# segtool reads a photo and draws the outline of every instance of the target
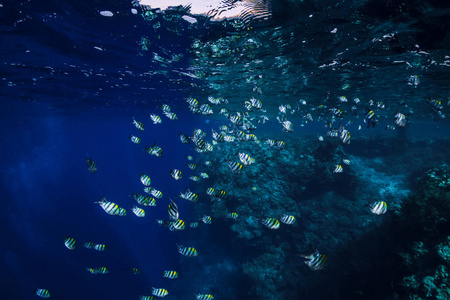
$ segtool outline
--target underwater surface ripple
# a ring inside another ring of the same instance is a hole
[[[54,1],[28,1],[0,2],[0,25],[2,44],[0,51],[0,126],[2,166],[0,176],[2,238],[0,242],[2,299],[323,299],[450,299],[448,274],[450,266],[450,119],[450,5],[436,0],[402,2],[395,0],[333,1],[314,0],[172,1]],[[205,3],[209,5],[202,14],[197,11]]]

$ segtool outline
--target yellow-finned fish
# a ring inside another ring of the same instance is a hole
[[[153,295],[157,297],[164,297],[168,295],[169,294],[167,290],[163,288],[156,288],[152,287],[152,295]]]
[[[229,160],[228,163],[228,165],[232,172],[235,174],[241,175],[243,172],[243,167],[240,163],[235,161]]]
[[[343,171],[343,167],[340,165],[336,165],[334,170],[333,173],[342,173]]]
[[[109,249],[109,247],[103,244],[97,244],[95,245],[94,245],[93,249],[97,250],[98,251],[104,251]]]
[[[131,124],[135,125],[136,128],[141,131],[144,131],[144,125],[140,122],[136,121],[133,117],[133,123]]]
[[[192,247],[185,247],[177,244],[178,250],[179,253],[185,256],[190,257],[198,256],[198,253],[196,249]]]
[[[236,219],[238,218],[238,214],[235,212],[230,212],[232,213],[228,213],[226,216],[226,218],[232,219]]]
[[[280,221],[274,218],[268,218],[270,217],[263,219],[262,224],[264,225],[270,229],[278,229],[280,226]]]
[[[304,263],[309,266],[312,270],[319,270],[323,269],[325,264],[327,260],[327,256],[323,254],[320,254],[317,249],[313,254],[307,255],[300,255],[307,260],[304,261],[306,262]]]
[[[248,154],[244,153],[239,153],[239,158],[241,162],[245,165],[250,165],[254,163],[255,163],[255,159],[250,157]]]
[[[40,297],[43,298],[50,298],[51,296],[50,292],[46,289],[41,289],[37,288],[39,289],[35,289],[35,294]]]
[[[162,123],[162,121],[160,117],[158,115],[154,114],[150,114],[150,117],[153,122],[153,124],[158,124]]]
[[[168,207],[168,214],[170,219],[174,221],[178,220],[179,216],[179,212],[178,207],[175,202],[171,199],[170,200],[171,202]]]
[[[210,294],[201,294],[199,293],[195,295],[196,299],[199,300],[210,300],[214,299],[214,296]]]
[[[212,222],[212,220],[210,216],[206,216],[206,215],[200,219],[204,222],[203,223],[207,224],[211,224]]]
[[[171,279],[175,279],[179,277],[179,273],[176,271],[163,271],[162,276],[163,274],[163,277]]]
[[[121,211],[121,209],[116,203],[108,201],[106,198],[102,197],[100,201],[95,203],[99,204],[103,209],[104,211],[110,215],[120,215]]]
[[[170,175],[176,180],[178,180],[182,178],[183,176],[181,171],[176,169],[172,169],[170,172]]]
[[[280,219],[281,222],[285,224],[291,225],[295,223],[296,221],[296,220],[295,216],[287,214],[283,214]]]
[[[95,162],[88,156],[87,157],[86,161],[88,168],[88,170],[93,173],[97,172],[97,167]]]
[[[175,220],[177,221],[169,222],[168,225],[168,229],[171,231],[177,231],[184,230],[185,228],[185,222],[183,220],[179,219]]]
[[[151,182],[151,180],[149,176],[145,174],[141,174],[140,177],[140,179],[143,185],[146,186],[150,186]]]
[[[377,215],[381,215],[386,213],[387,211],[387,206],[386,202],[382,201],[375,201],[372,203],[367,204],[371,212]]]
[[[131,135],[130,134],[129,138],[131,141],[132,142],[135,144],[139,144],[141,143],[141,139],[138,137]]]
[[[145,213],[144,209],[140,208],[136,206],[133,206],[132,210],[134,214],[138,217],[145,217]]]
[[[67,249],[72,250],[74,250],[76,247],[76,242],[74,238],[70,237],[66,237],[64,240],[64,243]]]

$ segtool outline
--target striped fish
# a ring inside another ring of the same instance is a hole
[[[136,193],[132,195],[134,199],[139,205],[146,206],[156,206],[156,200],[150,197],[146,197],[140,194]]]
[[[189,97],[190,98],[186,99],[186,101],[190,107],[198,107],[199,105],[198,101],[196,99]]]
[[[64,240],[64,245],[65,245],[67,249],[72,250],[74,250],[76,247],[76,242],[74,238],[70,237],[66,237]]]
[[[120,207],[117,204],[106,200],[106,198],[102,197],[100,201],[94,203],[97,203],[102,207],[104,211],[110,215],[119,215],[120,211]]]
[[[343,169],[341,165],[336,165],[334,170],[333,173],[342,173],[343,171]]]
[[[190,139],[187,135],[180,131],[179,134],[178,133],[180,139],[182,143],[186,144],[190,144]]]
[[[168,227],[170,231],[177,231],[184,230],[185,228],[185,222],[183,220],[179,219],[173,222],[169,222]]]
[[[220,190],[216,191],[216,192],[214,196],[215,199],[224,200],[227,196],[227,192],[224,190]]]
[[[215,131],[214,130],[213,128],[212,130],[212,135],[215,141],[220,142],[224,142],[224,136],[222,134]]]
[[[148,190],[149,188],[149,193],[156,198],[160,199],[160,198],[164,197],[163,196],[162,192],[153,188],[149,187]]]
[[[206,216],[206,215],[200,219],[204,222],[203,223],[207,224],[211,224],[212,222],[212,220],[210,216]]]
[[[290,132],[290,133],[294,132],[294,126],[291,121],[286,120],[282,122],[283,128],[286,132]]]
[[[172,112],[164,112],[165,115],[171,120],[178,120],[178,118],[176,114]]]
[[[51,297],[50,292],[46,289],[36,289],[35,292],[36,295],[42,298],[49,298]]]
[[[371,212],[377,215],[385,214],[387,211],[387,206],[386,202],[382,201],[376,201],[368,205]]]
[[[135,275],[138,275],[142,272],[137,268],[127,268],[126,270],[130,272]]]
[[[150,116],[149,116],[153,122],[153,124],[158,124],[162,123],[162,121],[160,117],[158,115],[154,114],[150,114]]]
[[[168,209],[169,218],[172,220],[178,220],[179,216],[179,212],[178,207],[175,202],[171,199],[170,198],[171,203],[169,204]]]
[[[145,174],[141,174],[140,177],[140,179],[143,185],[148,186],[150,186],[151,182],[151,180],[149,176]]]
[[[285,147],[285,142],[283,141],[277,141],[276,143],[276,147],[280,150],[284,149]]]
[[[121,216],[126,216],[127,214],[126,209],[122,208],[119,208],[119,212],[118,215]]]
[[[140,144],[141,142],[140,138],[139,138],[135,136],[130,135],[129,138],[134,144]]]
[[[179,277],[179,273],[176,271],[163,271],[163,277],[171,279],[175,279]]]
[[[183,193],[182,194],[181,192],[179,197],[193,202],[197,202],[198,200],[198,195],[192,192],[188,189]]]
[[[349,131],[345,129],[342,125],[340,125],[338,130],[339,138],[342,144],[347,145],[350,143],[350,135]]]
[[[254,163],[255,163],[255,159],[250,157],[248,154],[244,153],[239,153],[239,158],[241,162],[245,165],[250,165]]]
[[[215,194],[215,192],[214,188],[211,187],[206,190],[207,195],[210,195],[211,196]]]
[[[169,294],[167,290],[163,288],[156,288],[152,287],[152,295],[153,295],[157,297],[164,297],[168,295]]]
[[[103,244],[95,244],[93,248],[94,249],[98,251],[104,251],[109,249],[108,246],[107,246]]]
[[[105,267],[100,267],[96,269],[94,270],[96,270],[96,274],[108,274],[109,272],[109,270]]]
[[[156,299],[152,296],[147,296],[141,295],[139,298],[139,300],[151,300]]]
[[[228,161],[228,165],[232,172],[235,174],[241,175],[243,172],[243,167],[240,163],[230,160]]]
[[[198,253],[196,249],[192,247],[184,247],[180,245],[177,244],[178,250],[179,253],[185,256],[190,257],[198,256]]]
[[[89,249],[93,249],[93,248],[95,244],[91,242],[86,242],[82,245],[86,248]]]
[[[201,294],[199,293],[195,295],[196,299],[199,300],[209,300],[214,299],[214,296],[210,294]]]
[[[192,170],[195,170],[197,166],[197,165],[193,163],[189,163],[188,165],[187,163],[188,168]]]
[[[305,258],[305,264],[309,266],[312,270],[319,270],[323,269],[325,264],[327,260],[327,256],[323,254],[321,254],[316,250],[313,254],[309,255],[300,255]]]
[[[136,121],[133,117],[133,123],[131,124],[135,125],[136,128],[141,131],[144,131],[144,125],[140,122]]]
[[[144,209],[140,208],[136,206],[133,206],[132,211],[137,217],[145,217],[145,213]]]
[[[274,218],[265,218],[261,223],[270,229],[278,229],[280,226],[280,221]]]
[[[231,212],[233,213],[228,213],[226,216],[226,218],[232,219],[236,219],[238,218],[238,214],[235,212]]]
[[[280,221],[284,223],[285,224],[291,225],[295,223],[296,221],[296,220],[295,216],[286,214],[283,214],[280,219]]]
[[[182,178],[182,173],[181,171],[176,169],[172,169],[170,172],[170,175],[176,180],[178,180]]]
[[[157,107],[159,108],[164,112],[170,112],[171,110],[170,106],[166,104],[163,104]]]
[[[97,172],[97,167],[94,161],[88,156],[87,157],[86,161],[88,168],[88,170],[93,173]]]
[[[191,222],[190,224],[190,228],[197,228],[198,226],[198,222]]]

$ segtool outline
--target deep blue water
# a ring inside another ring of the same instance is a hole
[[[409,274],[397,255],[411,245],[398,241],[402,201],[412,193],[427,170],[449,163],[450,65],[449,6],[438,1],[403,3],[396,1],[273,1],[269,21],[255,20],[243,27],[231,26],[232,21],[212,22],[201,16],[194,25],[180,19],[184,12],[156,12],[152,15],[127,1],[31,1],[0,2],[0,152],[1,162],[0,185],[1,208],[0,271],[1,299],[37,299],[35,288],[46,288],[55,299],[138,299],[138,295],[151,295],[151,287],[168,289],[167,299],[195,299],[195,293],[212,294],[218,299],[407,299],[415,293],[401,285],[402,278]],[[224,108],[231,114],[245,112],[244,102],[254,96],[263,102],[263,110],[248,110],[248,118],[257,127],[251,131],[261,143],[246,141],[218,143],[211,153],[196,153],[193,144],[182,144],[177,134],[181,131],[192,137],[195,128],[206,132],[205,142],[213,143],[211,132],[226,124],[235,134],[239,129],[220,110]],[[151,177],[152,186],[164,194],[155,207],[145,207],[147,216],[139,219],[130,211],[136,203],[130,195],[143,192],[139,177],[143,172]],[[168,198],[175,199],[187,229],[174,233],[156,223],[156,219],[167,219]],[[227,164],[228,158],[236,161],[241,150],[256,158],[255,166],[244,167],[244,175],[233,175]],[[301,256],[316,249],[329,257],[324,271],[310,270]],[[265,228],[260,222],[266,217],[279,218],[284,212],[297,216],[296,226],[282,225],[278,231]],[[97,203],[102,196],[128,210],[125,217],[107,215]],[[214,115],[191,114],[186,99],[190,97],[211,105]],[[295,133],[286,133],[277,119],[280,104],[292,106],[285,117],[294,124]],[[345,146],[326,132],[343,124],[351,133],[351,143]],[[373,200],[387,201],[389,211],[383,216],[372,215],[364,205]],[[205,192],[208,187],[227,190],[228,198],[213,202]],[[379,121],[377,127],[368,129],[364,119],[364,108],[373,109]],[[177,244],[196,247],[199,257],[182,257],[177,250]],[[406,128],[396,128],[392,118],[400,111],[409,119]],[[188,188],[200,196],[197,204],[177,197]],[[155,143],[163,149],[163,157],[150,156],[143,147]],[[83,241],[107,245],[109,250],[102,252],[84,248]],[[178,117],[177,121],[169,120],[158,106],[168,104]],[[265,144],[266,139],[283,140],[287,148],[280,151]],[[108,267],[109,275],[90,274],[85,267]],[[63,239],[69,235],[78,242],[75,250],[66,249]],[[164,270],[178,270],[180,277],[174,280],[161,277]],[[225,98],[230,103],[215,105],[208,102],[208,96]],[[92,174],[87,168],[87,155],[94,160],[99,170]],[[181,170],[184,178],[176,182],[168,173],[175,168]],[[188,178],[206,171],[210,178],[194,182]],[[145,124],[145,131],[139,132],[132,123],[133,118]],[[161,116],[162,124],[151,124],[150,113]],[[206,226],[199,218],[211,214],[213,223]],[[443,108],[433,109],[427,100],[439,100]],[[343,118],[333,116],[332,107],[344,110]],[[336,163],[344,166],[344,174],[333,174]],[[130,133],[142,139],[137,146],[128,139]],[[197,169],[189,170],[187,156],[192,156]],[[225,218],[229,212],[239,212],[237,221]],[[106,18],[98,12],[111,9],[115,16]],[[132,275],[126,268],[139,268],[142,274]],[[197,229],[188,228],[191,221],[200,222]],[[423,238],[410,233],[409,242]],[[306,113],[311,113],[314,122],[306,122]],[[338,96],[346,96],[349,102],[339,102]],[[410,84],[416,74],[421,83]],[[352,160],[349,166],[342,164],[342,159]],[[443,229],[441,240],[449,233]],[[259,123],[264,115],[270,120]],[[324,127],[332,119],[331,128]]]

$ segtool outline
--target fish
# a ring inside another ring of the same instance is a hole
[[[40,297],[43,298],[50,298],[51,296],[50,292],[46,289],[45,289],[37,288],[39,289],[35,289],[35,294]]]
[[[261,223],[270,229],[278,229],[280,226],[280,221],[274,218],[265,218]]]
[[[187,135],[180,131],[178,135],[180,139],[183,144],[190,144],[190,140],[191,142],[190,138]]]
[[[407,122],[406,117],[405,115],[399,112],[397,112],[397,113],[394,117],[394,122],[397,127],[402,128],[406,127]]]
[[[205,161],[205,165],[207,166],[211,166],[212,164],[212,162],[210,161]]]
[[[182,177],[182,173],[181,171],[176,169],[172,169],[170,172],[170,175],[176,180],[178,180],[182,178],[183,176]]]
[[[254,163],[255,163],[255,159],[250,157],[248,154],[244,153],[239,152],[241,153],[239,153],[239,158],[241,162],[245,165],[250,165]]]
[[[95,244],[91,242],[86,242],[82,245],[86,248],[89,249],[93,249],[93,248]]]
[[[189,160],[187,161],[192,161],[193,159],[193,157],[189,155],[190,156],[186,156],[186,158]]]
[[[91,273],[94,274],[108,274],[109,272],[109,271],[106,267],[102,267],[94,268],[87,267],[86,270]]]
[[[209,178],[209,175],[207,173],[201,172],[200,175],[200,177],[205,179]]]
[[[238,214],[235,212],[230,212],[232,213],[228,213],[226,216],[226,218],[232,219],[236,219],[238,218]]]
[[[178,220],[179,216],[179,211],[178,207],[175,202],[171,199],[170,200],[171,202],[168,207],[168,214],[170,219],[176,221],[174,220]]]
[[[230,117],[230,121],[234,124],[238,126],[242,125],[243,121],[241,117],[237,115],[233,115],[231,116]]]
[[[339,96],[338,98],[340,102],[348,102],[348,100],[346,96]]]
[[[267,139],[265,142],[265,144],[270,145],[268,146],[272,147],[276,145],[276,140],[271,139]]]
[[[170,222],[168,223],[168,227],[170,231],[175,231],[184,230],[185,228],[185,222],[183,220],[179,219],[175,220],[177,221]]]
[[[243,172],[243,165],[238,162],[230,160],[228,160],[228,165],[231,171],[235,174],[241,175]]]
[[[67,249],[72,250],[74,250],[76,247],[76,240],[74,238],[70,237],[66,237],[64,240],[64,245],[65,245]]]
[[[155,299],[154,296],[148,296],[140,295],[139,298],[139,300],[153,300]],[[135,0],[137,1],[139,0]]]
[[[131,135],[130,134],[129,138],[131,141],[132,142],[135,144],[139,144],[141,143],[141,139],[138,137]]]
[[[230,135],[225,135],[224,137],[224,141],[226,142],[230,142],[230,143],[235,141],[236,138],[234,136]]]
[[[295,216],[287,214],[284,214],[280,217],[280,221],[285,224],[291,225],[295,223],[296,221],[296,220]]]
[[[135,125],[136,128],[141,131],[144,131],[144,125],[140,122],[136,121],[133,117],[133,121],[132,124]]]
[[[220,142],[224,142],[224,136],[222,134],[215,131],[214,130],[213,128],[212,130],[212,136],[215,141]]]
[[[126,268],[126,270],[130,272],[134,275],[138,275],[142,272],[137,268]]]
[[[216,191],[216,192],[214,196],[215,199],[224,200],[227,196],[227,192],[224,190],[220,190]]]
[[[378,124],[378,121],[373,111],[369,109],[366,109],[364,112],[364,122],[367,123],[367,128],[374,127]]]
[[[170,112],[171,110],[170,106],[166,104],[161,104],[163,105],[159,105],[158,108],[162,110],[164,112]]]
[[[156,204],[156,203],[155,199],[148,197],[144,197],[146,196],[136,193],[135,192],[132,196],[136,202],[140,205],[145,206],[155,206]]]
[[[194,181],[197,182],[201,179],[200,178],[196,176],[190,176],[189,179]]]
[[[195,296],[197,300],[209,300],[214,299],[214,296],[210,294],[203,294],[197,293]]]
[[[167,290],[163,288],[156,288],[152,287],[152,295],[153,295],[157,297],[164,297],[168,295],[169,294]]]
[[[441,101],[433,99],[427,99],[427,103],[430,105],[433,110],[438,111],[442,110],[444,108],[441,102]]]
[[[199,102],[195,99],[191,97],[190,97],[186,99],[186,101],[190,107],[197,107],[199,106]]]
[[[195,170],[197,166],[197,165],[193,163],[189,163],[188,165],[187,163],[188,168],[192,170]]]
[[[189,257],[193,257],[198,256],[198,253],[196,249],[192,247],[186,247],[177,244],[178,249],[178,253],[179,253],[185,256]]]
[[[163,152],[162,148],[154,143],[151,147],[147,146],[146,145],[144,149],[148,154],[152,155],[155,155],[157,157],[161,157],[163,156]]]
[[[250,100],[250,102],[253,108],[260,109],[262,108],[262,104],[261,100],[257,99],[253,97]]]
[[[197,202],[198,200],[198,195],[192,192],[188,189],[186,189],[184,193],[180,193],[180,198],[194,202]]]
[[[198,222],[191,222],[190,224],[190,228],[197,228],[198,226]]]
[[[375,214],[378,215],[385,214],[387,211],[387,206],[386,202],[382,201],[375,201],[366,205],[367,206],[368,206],[370,211]]]
[[[86,267],[86,271],[90,272],[92,274],[97,274],[97,273],[96,269],[92,268]]]
[[[277,149],[281,150],[285,148],[285,146],[286,146],[284,141],[277,141],[275,145],[277,148]]]
[[[178,119],[177,115],[173,112],[164,112],[164,113],[166,116],[167,117],[171,120],[178,120]]]
[[[336,165],[334,170],[333,173],[342,173],[343,171],[343,169],[341,165]]]
[[[343,145],[347,145],[350,144],[350,135],[349,131],[344,128],[344,126],[340,125],[339,128],[338,132],[340,141]]]
[[[163,277],[171,279],[175,279],[179,277],[179,273],[176,271],[166,271],[166,270],[162,272]]]
[[[145,213],[144,209],[140,208],[136,206],[133,206],[132,211],[137,217],[145,217]]]
[[[121,209],[116,203],[108,201],[107,200],[106,198],[102,197],[100,201],[95,203],[99,204],[103,209],[104,211],[110,215],[119,215],[120,213],[120,209]]]
[[[302,257],[306,259],[305,262],[305,264],[309,266],[311,270],[319,270],[323,269],[325,264],[327,260],[327,256],[323,254],[320,254],[317,249],[313,254],[307,255],[301,255]]]
[[[140,177],[140,179],[143,185],[146,186],[150,186],[151,182],[151,180],[149,176],[145,174],[141,174]]]
[[[150,194],[156,198],[160,199],[161,197],[162,199],[163,195],[161,191],[154,189],[156,188],[149,187],[145,187],[143,191],[149,194]]]
[[[294,132],[294,126],[291,121],[286,120],[282,122],[281,122],[283,126],[283,130],[285,130],[285,131],[290,133]]]
[[[202,222],[205,224],[211,224],[212,222],[212,220],[210,216],[206,216],[205,214],[205,216],[201,218]]]
[[[214,188],[210,187],[211,188],[207,188],[206,193],[206,194],[211,196],[215,194],[215,192]]]
[[[285,114],[286,114],[287,107],[284,105],[279,105],[278,110],[279,108],[280,113]]]
[[[253,109],[251,102],[249,101],[244,101],[243,104],[242,104],[245,109],[249,111],[252,111],[252,107]]]
[[[94,249],[98,251],[104,251],[109,249],[109,247],[103,244],[95,244],[93,248]]]
[[[119,208],[119,212],[118,215],[121,216],[126,216],[127,213],[125,209],[123,208]]]
[[[343,159],[343,163],[347,165],[350,165],[351,163],[352,162],[348,159]]]
[[[160,118],[158,115],[154,114],[150,114],[150,118],[153,122],[153,124],[161,124],[162,122],[161,116]]]
[[[208,115],[213,114],[213,110],[212,109],[208,104],[202,104],[199,108],[201,114],[206,115]]]
[[[88,168],[88,170],[93,173],[97,172],[97,167],[95,162],[88,156],[87,157],[86,161]]]

